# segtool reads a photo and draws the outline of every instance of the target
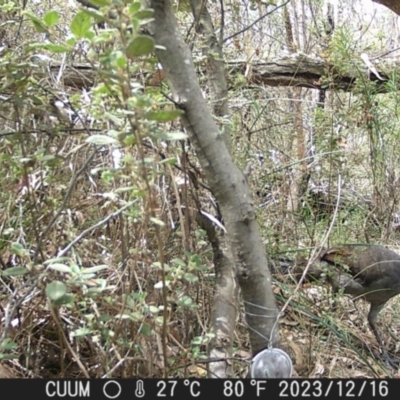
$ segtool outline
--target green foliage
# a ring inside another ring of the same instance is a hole
[[[345,76],[350,71],[354,70],[355,56],[355,40],[353,27],[349,25],[343,25],[335,29],[331,40],[329,46],[329,54],[328,61],[333,65],[335,69],[335,73],[341,75],[342,71]]]
[[[62,282],[58,281],[55,280],[47,285],[46,288],[46,294],[49,299],[53,302],[57,302],[63,298],[67,293],[67,289],[66,285]]]
[[[12,253],[17,255],[20,256],[26,256],[28,255],[28,251],[19,243],[15,243],[15,242],[11,244],[11,248],[10,249]]]
[[[25,10],[24,15],[30,19],[37,32],[42,33],[47,33],[48,31],[48,27],[46,23],[35,15],[28,11],[26,11]]]
[[[1,275],[7,277],[12,277],[21,276],[26,274],[29,272],[27,268],[21,267],[10,267],[3,271],[2,271]]]
[[[98,145],[101,146],[105,145],[116,144],[117,142],[117,140],[112,137],[104,135],[93,135],[86,139],[86,142],[92,144]]]
[[[30,51],[38,49],[37,50],[43,49],[41,50],[46,50],[52,53],[67,53],[71,51],[73,49],[69,46],[59,44],[45,43],[34,43],[26,48]]]
[[[26,327],[26,338],[39,336],[49,343],[63,343],[66,331],[73,347],[78,343],[100,361],[105,375],[120,361],[114,359],[115,351],[127,357],[123,370],[114,374],[130,377],[126,364],[136,369],[148,363],[134,360],[147,358],[146,352],[157,337],[169,335],[171,312],[189,326],[198,316],[197,291],[205,269],[203,260],[188,252],[165,256],[164,237],[168,237],[171,227],[164,210],[158,207],[158,196],[153,190],[161,182],[175,180],[172,169],[178,163],[181,144],[172,152],[158,144],[186,140],[187,134],[172,126],[183,113],[161,95],[159,88],[146,86],[147,76],[156,73],[155,44],[153,38],[141,32],[141,27],[152,18],[153,10],[143,9],[138,1],[115,2],[95,0],[99,10],[85,8],[66,20],[64,10],[57,8],[46,12],[29,10],[24,13],[26,25],[33,32],[32,38],[21,47],[21,52],[7,51],[0,59],[1,90],[10,92],[10,99],[2,104],[8,123],[2,125],[2,182],[10,191],[3,195],[5,221],[0,248],[16,264],[1,271],[2,286],[11,281],[18,288],[28,286],[23,293],[35,293],[24,302],[24,309],[32,306],[33,320],[46,321],[45,325]],[[17,352],[23,354],[28,346],[21,340],[14,346],[5,340],[0,345],[0,358],[13,358]],[[74,70],[80,78],[88,71],[90,82],[84,89],[68,81],[73,74],[70,65],[85,66]],[[188,347],[194,332],[181,341]],[[172,240],[180,241],[179,234],[171,233]],[[55,364],[63,365],[63,361],[56,355]],[[97,27],[98,22],[106,23],[104,30]],[[51,375],[55,369],[42,367]],[[0,301],[8,301],[0,292]],[[15,290],[6,287],[4,294]],[[118,153],[118,161],[114,161],[114,153]],[[103,355],[95,355],[98,347]]]
[[[0,343],[0,360],[9,360],[16,359],[18,355],[10,354],[8,353],[17,350],[18,346],[18,344],[10,339],[11,338],[5,338],[5,340]]]
[[[111,1],[109,0],[89,0],[91,4],[92,3],[95,6],[99,7],[103,7],[111,5]]]
[[[5,13],[10,12],[18,11],[19,9],[18,5],[15,2],[11,1],[2,0],[1,4],[0,5],[0,10]]]
[[[89,38],[91,31],[91,29],[92,21],[90,17],[87,13],[82,11],[82,12],[77,13],[75,17],[73,19],[70,25],[70,28],[71,32],[75,37],[77,39]]]
[[[53,10],[46,13],[43,19],[43,20],[48,27],[52,27],[58,22],[60,17],[59,16],[58,12],[57,12]]]
[[[155,44],[153,39],[149,36],[145,35],[137,35],[130,41],[128,45],[126,50],[126,54],[128,58],[133,58],[142,56],[150,54],[154,49]]]
[[[65,281],[55,280],[46,285],[45,294],[52,303],[53,306],[59,306],[68,304],[73,306],[74,302],[79,300],[79,303],[82,304],[82,300],[89,301],[103,292],[112,289],[107,287],[105,279],[95,278],[98,273],[107,269],[107,266],[101,265],[88,268],[82,268],[75,264],[72,264],[71,260],[54,259],[47,262],[49,269],[59,272],[65,277]],[[79,297],[71,292],[78,290],[81,291]],[[59,261],[69,261],[72,265],[68,265]]]
[[[181,110],[175,109],[177,110],[164,110],[155,112],[151,112],[146,115],[146,117],[150,120],[152,120],[160,122],[169,122],[177,118],[178,117],[183,115],[183,111]]]

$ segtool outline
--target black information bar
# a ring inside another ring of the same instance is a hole
[[[198,379],[168,379],[164,380],[150,379],[116,379],[104,380],[100,379],[86,380],[79,380],[13,379],[0,379],[0,398],[5,399],[20,399],[32,397],[42,400],[47,399],[85,399],[102,400],[113,399],[123,400],[142,399],[147,400],[162,399],[204,399],[209,400],[213,398],[222,399],[259,399],[293,398],[312,399],[321,398],[331,400],[356,398],[371,399],[399,399],[400,389],[400,380],[394,379],[383,380],[369,379],[319,379],[257,380],[253,379],[237,380]]]

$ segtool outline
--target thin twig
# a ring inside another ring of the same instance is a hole
[[[287,1],[279,6],[278,6],[271,11],[263,15],[259,18],[257,19],[251,24],[245,28],[228,37],[223,40],[224,43],[233,38],[241,34],[250,29],[256,24],[266,17],[270,15],[276,11],[280,8],[286,6],[290,1],[291,0],[287,0]]]
[[[98,228],[107,222],[111,219],[118,216],[118,215],[138,201],[136,198],[135,200],[130,202],[118,210],[108,216],[85,230],[73,240],[62,250],[58,253],[57,257],[61,257],[65,255],[71,248],[85,236],[89,233]]]
[[[49,306],[50,312],[59,331],[63,339],[64,344],[65,344],[69,351],[71,355],[75,360],[83,374],[84,374],[85,378],[89,379],[90,378],[89,374],[87,370],[80,359],[78,354],[76,354],[76,353],[70,344],[66,336],[63,328],[59,319],[58,314],[53,306],[49,300]]]

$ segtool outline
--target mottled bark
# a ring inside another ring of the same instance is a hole
[[[208,346],[208,355],[210,360],[215,358],[220,361],[208,363],[208,373],[210,378],[228,378],[233,376],[232,364],[229,360],[233,357],[233,334],[236,324],[238,305],[238,283],[236,277],[236,269],[226,241],[226,236],[218,232],[213,224],[210,228],[212,232],[206,231],[210,240],[213,244],[214,264],[216,276],[214,297],[210,321],[210,330],[214,335]],[[207,8],[207,1],[190,0],[191,7],[195,18],[195,29],[201,41],[200,47],[206,60],[206,76],[214,115],[220,117],[219,126],[223,133],[224,142],[230,152],[231,138],[230,125],[227,120],[229,113],[227,93],[228,94],[222,50],[222,45],[214,33],[214,28],[211,17]],[[221,26],[223,22],[221,17]]]

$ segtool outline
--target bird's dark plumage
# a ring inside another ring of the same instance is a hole
[[[351,245],[343,245],[323,251],[320,255],[316,263],[325,263],[332,266],[328,268],[328,277],[335,291],[343,290],[343,293],[351,295],[356,298],[363,298],[370,303],[370,311],[368,317],[369,324],[376,338],[382,349],[386,361],[392,365],[394,362],[388,356],[379,333],[376,327],[377,316],[388,300],[400,293],[400,255],[382,246],[375,245],[371,246]]]

